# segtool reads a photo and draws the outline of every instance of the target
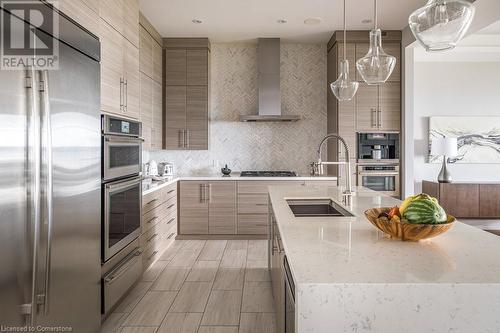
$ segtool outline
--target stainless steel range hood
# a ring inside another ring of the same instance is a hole
[[[259,86],[259,109],[257,115],[244,115],[240,116],[240,120],[244,122],[290,122],[299,120],[301,117],[297,115],[282,115],[281,104],[280,77],[280,38],[260,38],[258,41],[258,54]]]

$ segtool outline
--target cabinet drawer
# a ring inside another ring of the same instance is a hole
[[[271,182],[265,181],[239,181],[238,184],[238,194],[242,193],[243,194],[267,194],[268,192],[268,185],[269,187]]]
[[[162,190],[167,200],[177,196],[177,183],[172,183],[174,184],[169,185]]]
[[[291,181],[293,180],[285,181],[248,181],[238,181],[238,194],[268,194],[268,186],[282,186],[289,185],[293,186],[300,185],[304,185],[304,181]]]
[[[238,234],[259,235],[263,235],[267,234],[268,230],[268,214],[240,214],[238,217]]]
[[[161,251],[163,240],[160,239],[151,246],[143,250],[143,269],[145,270],[161,256]]]
[[[163,221],[161,230],[162,234],[167,234],[172,230],[170,229],[175,228],[176,231],[177,225],[177,213],[169,215],[164,221]]]
[[[149,248],[151,246],[157,243],[161,238],[163,234],[162,231],[164,227],[165,222],[161,221],[149,229],[141,235],[139,239],[140,245],[143,249]]]
[[[171,199],[157,207],[144,214],[143,214],[141,226],[143,233],[161,221],[163,221],[166,217],[177,214],[177,205],[176,198],[171,198]]]
[[[142,212],[143,214],[148,212],[164,203],[167,199],[162,190],[158,190],[143,196]]]
[[[238,194],[238,214],[267,214],[268,210],[268,194]]]

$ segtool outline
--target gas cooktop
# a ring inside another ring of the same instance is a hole
[[[295,172],[291,171],[242,171],[241,173],[241,177],[296,177],[298,176]]]

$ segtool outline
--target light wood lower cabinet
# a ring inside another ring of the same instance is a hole
[[[213,181],[180,181],[179,206],[179,236],[194,236],[199,237],[203,235],[232,236],[230,235],[246,236],[254,238],[264,238],[268,233],[268,187],[272,185],[336,185],[336,181],[257,181],[247,180],[243,181],[221,180]]]
[[[185,235],[186,234],[190,235],[209,234],[208,214],[209,212],[208,208],[209,204],[207,199],[207,195],[208,182],[188,181],[181,181],[179,186],[180,190],[179,197],[180,210],[179,215],[179,234]]]
[[[212,182],[208,184],[209,219],[209,234],[226,234],[233,235],[237,233],[237,224],[236,185],[236,181],[218,181],[216,182]]]
[[[180,211],[179,216],[180,234],[185,235],[225,235],[236,234],[237,230],[236,225],[236,182],[232,181],[201,182],[193,181],[180,181]]]
[[[174,241],[177,234],[177,182],[156,191],[143,196],[143,213],[141,223],[141,234],[139,238],[139,245],[143,251],[143,265],[144,271],[153,264],[170,245]]]

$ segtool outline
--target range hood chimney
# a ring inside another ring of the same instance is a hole
[[[244,122],[289,122],[299,120],[301,116],[293,115],[282,115],[281,108],[280,73],[280,38],[259,38],[258,43],[259,97],[259,106],[258,115],[241,115],[240,120]]]

